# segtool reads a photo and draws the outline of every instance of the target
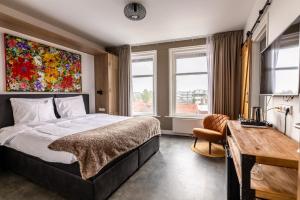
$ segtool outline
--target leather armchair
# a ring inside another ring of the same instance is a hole
[[[219,143],[224,144],[225,138],[226,137],[225,133],[227,122],[230,118],[226,115],[218,114],[213,114],[208,116],[204,119],[203,124],[204,128],[194,128],[193,130],[193,134],[195,138],[194,147],[196,147],[197,141],[198,139],[202,139],[208,141],[209,143],[209,154],[211,154],[211,143]]]

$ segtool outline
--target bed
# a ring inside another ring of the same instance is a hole
[[[20,151],[6,146],[0,146],[0,167],[5,170],[10,170],[29,179],[30,180],[46,188],[55,192],[68,199],[77,200],[81,199],[88,200],[101,200],[106,199],[117,189],[153,155],[159,150],[159,136],[155,136],[137,147],[111,161],[106,165],[94,176],[86,180],[82,179],[79,168],[79,163],[75,161],[70,163],[59,162],[59,156],[54,156],[52,162],[41,159],[41,155],[32,155],[32,153],[24,153],[25,150]],[[9,98],[25,98],[66,97],[75,96],[78,94],[0,94],[0,128],[7,127],[14,125],[14,119]],[[83,98],[86,111],[89,113],[89,97],[87,94],[83,94]],[[100,116],[95,117],[90,115],[91,119],[98,119]],[[26,145],[22,146],[19,142],[19,146],[22,150]],[[69,160],[75,159],[69,155]],[[56,110],[55,109],[55,114],[59,116]],[[56,158],[58,162],[53,162]]]

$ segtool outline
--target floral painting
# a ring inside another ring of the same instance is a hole
[[[5,47],[6,75],[6,90],[11,91],[45,92],[81,92],[82,87],[81,84],[81,56],[78,54],[62,50],[42,44],[11,35],[5,33],[4,37]]]

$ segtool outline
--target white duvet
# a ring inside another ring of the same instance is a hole
[[[26,154],[34,156],[48,162],[55,162],[59,163],[70,164],[77,161],[76,157],[72,154],[67,152],[63,152],[55,151],[48,149],[48,145],[54,141],[62,137],[76,133],[93,129],[111,124],[120,121],[127,119],[129,117],[120,116],[116,116],[104,114],[90,114],[84,116],[66,119],[58,119],[50,121],[44,122],[34,123],[20,124],[13,126],[7,127],[0,129],[0,145],[4,145]]]

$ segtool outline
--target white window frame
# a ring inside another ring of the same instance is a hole
[[[131,73],[131,80],[136,77],[153,77],[153,113],[134,113],[133,105],[133,101],[131,104],[131,112],[133,116],[157,116],[157,52],[156,50],[152,50],[150,51],[132,52],[131,55],[131,61],[135,59],[152,58],[153,60],[153,74],[152,76],[148,75],[141,75],[133,76]],[[133,88],[131,88],[131,93],[133,96]],[[131,66],[131,71],[132,69],[132,64]]]
[[[208,54],[207,50],[206,45],[196,45],[198,46],[193,46],[174,48],[170,48],[169,51],[169,80],[169,113],[170,111],[169,116],[177,118],[175,117],[182,118],[180,117],[187,118],[198,118],[202,119],[210,113],[210,101],[208,101],[208,114],[187,115],[182,115],[176,114],[176,56],[178,56],[178,54],[183,54],[204,53]],[[209,78],[209,71],[207,67],[208,80]],[[208,92],[208,98],[210,98],[210,91],[209,90]],[[198,73],[188,73],[191,74],[200,74]],[[208,87],[208,91],[210,88],[211,87]]]

